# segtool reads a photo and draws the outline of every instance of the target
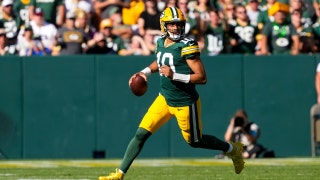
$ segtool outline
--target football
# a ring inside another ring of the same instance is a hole
[[[136,73],[134,77],[132,79],[130,85],[129,85],[131,90],[133,94],[137,96],[141,96],[144,95],[147,90],[148,86],[147,82],[144,78],[143,76],[139,75],[139,73]]]

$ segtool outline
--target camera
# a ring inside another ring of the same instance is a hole
[[[234,127],[239,127],[243,126],[245,122],[244,118],[237,116],[236,116],[234,120]]]

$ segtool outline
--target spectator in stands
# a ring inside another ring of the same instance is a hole
[[[177,0],[166,0],[166,4],[165,7],[177,7]]]
[[[260,135],[260,130],[259,126],[255,123],[253,122],[249,122],[247,114],[244,110],[241,109],[236,111],[235,115],[231,118],[230,122],[224,136],[225,140],[225,141],[230,142],[230,141],[235,142],[240,142],[244,144],[244,148],[243,155],[244,158],[255,158],[259,157],[262,152],[264,151],[264,147],[262,146],[258,143],[258,139]]]
[[[112,18],[110,17],[114,14],[122,14],[122,8],[126,8],[130,7],[130,0],[123,0],[125,1],[119,0],[97,0],[95,1],[94,2],[94,7],[95,11],[97,14],[99,19]]]
[[[151,53],[154,53],[156,48],[156,43],[157,39],[162,35],[160,34],[159,33],[152,30],[147,29],[145,32],[144,37],[143,35],[143,40],[145,43],[147,47]]]
[[[224,21],[221,23],[223,23],[225,30],[227,30],[229,22],[235,19],[235,5],[233,1],[226,1],[223,5],[221,9],[219,9],[220,15],[219,14],[220,18]]]
[[[232,53],[231,50],[232,48],[229,42],[230,42],[231,38],[229,34],[228,35],[229,29],[229,25],[235,18],[235,5],[233,1],[231,0],[221,0],[223,1],[219,1],[219,2],[217,5],[219,13],[219,15],[221,19],[222,26],[225,32],[225,38],[226,36],[225,43],[224,50],[225,53]]]
[[[313,53],[316,51],[315,42],[312,26],[310,26],[307,22],[306,23],[302,17],[302,14],[300,10],[293,10],[291,13],[291,24],[293,25],[297,32],[298,33],[300,42],[299,47],[299,52],[302,53]]]
[[[40,39],[39,38],[34,39],[33,35],[33,31],[31,26],[27,26],[22,30],[23,32],[23,36],[19,38],[18,39],[17,47],[20,56],[41,56],[46,55],[46,52],[44,47]]]
[[[13,10],[13,0],[3,0],[1,4],[2,8],[2,12],[0,15],[0,24],[4,27],[6,32],[7,44],[11,45],[15,45],[17,42],[17,38],[19,31],[21,23],[20,17],[15,15],[14,11]]]
[[[256,26],[258,25],[258,17],[260,12],[259,7],[259,1],[257,0],[249,0],[249,2],[247,6],[246,6],[248,18],[249,18],[250,22],[251,25]]]
[[[124,25],[126,25],[130,26],[135,34],[138,34],[138,20],[141,14],[145,9],[145,5],[143,0],[131,0],[130,3],[129,7],[127,9],[126,7],[122,8],[122,21]]]
[[[256,37],[258,33],[258,28],[252,25],[251,25],[247,15],[245,6],[241,5],[238,5],[235,9],[235,15],[236,19],[230,22],[229,27],[229,31],[228,33],[230,37],[230,44],[232,47],[231,52],[233,53],[248,54],[254,54],[257,42],[256,41]]]
[[[80,54],[84,53],[86,46],[87,39],[86,34],[83,29],[79,29],[75,27],[75,19],[76,17],[75,12],[68,12],[66,15],[66,21],[63,27],[59,28],[58,31],[58,42],[61,47],[60,54],[61,55],[67,55]]]
[[[75,27],[79,29],[81,29],[86,33],[86,37],[89,39],[92,39],[94,35],[95,31],[96,32],[95,28],[91,25],[90,24],[88,17],[87,18],[88,14],[85,11],[81,10],[80,10],[76,11]]]
[[[197,20],[196,18],[193,14],[189,12],[188,3],[190,1],[186,0],[177,0],[177,6],[182,12],[185,16],[186,18],[185,33],[185,37],[190,38],[196,39],[197,37],[195,36],[201,32],[200,27],[197,21],[198,20],[199,22],[199,16]]]
[[[64,0],[65,8],[66,8],[66,12],[71,12],[84,11],[89,18],[90,16],[90,15],[93,10],[93,1],[91,0]]]
[[[209,11],[210,19],[210,23],[207,23],[204,30],[202,31],[204,32],[200,39],[199,43],[199,47],[200,47],[202,51],[201,52],[202,54],[211,56],[221,54],[223,51],[224,47],[225,35],[223,27],[221,23],[221,20],[219,16],[219,12],[216,10],[210,9]]]
[[[225,7],[225,5],[231,3],[229,2],[236,3],[232,0],[216,0],[214,1],[210,0],[209,3],[210,3],[210,7],[211,9],[215,9],[219,11],[219,12],[223,10]],[[222,18],[221,16],[220,18]]]
[[[258,27],[258,23],[258,18],[260,13],[259,4],[260,4],[259,0],[249,0],[247,7],[246,5],[247,10],[247,14],[249,19],[250,19],[250,24],[254,26]],[[260,51],[261,49],[261,34],[260,36],[261,30],[260,32],[259,27],[258,29],[258,33],[256,37],[257,44],[255,49],[256,53]]]
[[[319,52],[320,46],[319,48],[320,44],[320,19],[318,19],[312,26],[314,36],[316,51]]]
[[[76,12],[77,16],[81,13],[84,13],[86,18],[86,23],[90,26],[94,28],[96,28],[98,22],[99,24],[100,20],[97,16],[97,14],[94,10],[94,2],[97,2],[94,0],[64,0],[66,11],[67,12]],[[93,34],[92,35],[93,37]]]
[[[258,55],[264,55],[272,53],[273,54],[288,54],[297,55],[299,52],[299,36],[295,28],[286,20],[289,12],[289,6],[282,3],[276,2],[269,10],[270,14],[274,16],[274,23],[268,23],[264,28],[262,33],[261,46],[261,50]]]
[[[137,35],[133,35],[130,39],[129,37],[129,41],[122,46],[119,51],[118,54],[122,56],[134,55],[138,55],[147,56],[151,54],[151,52],[150,51],[141,37]]]
[[[105,20],[106,19],[110,19],[105,21],[107,21],[111,20],[112,24],[112,34],[113,34],[120,37],[122,36],[126,36],[127,37],[131,36],[133,30],[132,29],[131,25],[126,25],[122,23],[122,11],[118,11],[120,12],[116,12],[110,15],[110,18],[105,18],[100,21],[99,22],[97,28],[101,30],[101,24],[104,24],[101,22]]]
[[[50,55],[54,46],[56,45],[57,41],[56,42],[57,35],[57,31],[56,27],[52,24],[45,21],[44,18],[44,13],[42,9],[38,7],[39,8],[36,8],[33,14],[33,19],[30,23],[30,24],[32,28],[34,37],[41,40],[42,43],[45,48],[46,51],[47,52],[45,53]],[[23,32],[22,30],[20,34],[19,36],[22,36]]]
[[[142,12],[138,20],[138,33],[140,36],[144,36],[146,31],[146,30],[150,30],[155,31],[155,33],[161,34],[160,25],[160,14],[161,14],[158,10],[156,4],[156,0],[145,0],[145,11]]]
[[[187,0],[178,0],[177,3],[177,7],[180,9],[187,19],[188,22],[189,16],[189,10],[188,5],[189,1]]]
[[[21,26],[30,26],[30,21],[29,8],[30,4],[28,3],[31,1],[19,0],[14,0],[13,10],[18,17],[19,15],[19,17],[21,21]]]
[[[159,12],[161,12],[165,9],[166,5],[166,1],[164,0],[157,0],[157,8]]]
[[[313,4],[312,4],[314,8],[316,17],[316,19],[319,19],[320,15],[320,0],[313,0]]]
[[[105,39],[103,34],[99,32],[96,32],[93,39],[95,41],[94,45],[88,48],[86,52],[86,54],[98,54],[102,55],[113,54],[118,54],[113,50],[112,46],[111,48],[106,45],[106,39]]]
[[[7,39],[5,29],[2,27],[0,27],[0,56],[15,55],[16,55],[16,47],[14,45],[10,45],[7,43]]]
[[[209,13],[210,5],[209,0],[197,0],[197,4],[196,4],[193,6],[189,6],[189,17],[191,17],[194,19],[196,19],[196,31],[193,32],[194,36],[193,38],[197,41],[200,37],[199,36],[201,32],[199,32],[199,29],[204,29],[204,25],[209,22],[210,22],[210,18]]]
[[[65,8],[63,1],[64,0],[55,0],[45,1],[31,0],[30,2],[29,11],[30,15],[30,19],[33,20],[34,16],[35,9],[38,7],[39,7],[45,12],[44,16],[44,20],[47,22],[51,23],[58,27],[60,27],[63,25],[64,21],[65,13],[66,13]]]
[[[290,13],[291,13],[295,10],[296,10],[300,11],[302,15],[301,19],[303,22],[308,24],[309,25],[313,24],[312,23],[312,21],[311,16],[309,12],[306,8],[303,2],[303,0],[290,0]]]
[[[108,18],[102,20],[100,24],[99,32],[102,33],[106,41],[106,44],[107,48],[112,49],[113,49],[114,52],[118,53],[119,49],[123,44],[123,42],[121,38],[113,33],[114,29],[113,27],[114,27],[112,20]],[[95,38],[94,38],[90,40],[87,42],[88,48],[92,47],[97,43]]]
[[[267,3],[264,8],[262,8],[260,13],[259,13],[257,21],[258,25],[258,28],[261,33],[265,25],[266,24],[270,22],[273,22],[274,21],[274,17],[273,16],[269,14],[269,10],[274,4],[275,2],[276,4],[276,0],[267,0]]]

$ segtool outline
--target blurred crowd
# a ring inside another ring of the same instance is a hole
[[[38,56],[53,55],[51,56],[85,54],[117,54],[122,56],[133,55],[151,55],[155,50],[156,41],[162,34],[159,19],[164,8],[174,6],[180,8],[186,16],[185,37],[197,39],[202,54],[211,56],[221,54],[231,53],[264,55],[271,54],[287,54],[316,53],[320,51],[319,45],[320,29],[320,13],[319,0],[283,0],[279,1],[273,0],[1,0],[0,19],[0,55]]]

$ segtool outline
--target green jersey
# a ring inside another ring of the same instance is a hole
[[[270,22],[273,22],[274,21],[274,17],[273,16],[269,16],[268,13],[268,9],[265,10],[260,12],[258,16],[257,23],[258,23],[258,27],[259,31],[262,31],[264,27],[264,25]]]
[[[4,47],[4,51],[0,53],[0,56],[10,56],[17,55],[17,53],[16,46],[14,45],[8,45]]]
[[[277,25],[276,23],[268,23],[263,30],[263,34],[267,37],[269,46],[269,51],[273,54],[289,54],[291,49],[292,43],[292,36],[297,35],[298,35],[296,29],[290,24]]]
[[[60,5],[64,5],[62,0],[31,0],[30,6],[31,5],[32,5],[36,8],[37,7],[43,8],[42,9],[44,13],[45,21],[50,22],[48,23],[56,24],[57,13],[57,9]]]
[[[211,56],[221,54],[224,48],[224,43],[225,39],[224,30],[222,26],[223,25],[221,25],[217,27],[212,27],[210,24],[207,29],[204,33],[204,47],[201,53],[207,55]]]
[[[18,16],[14,16],[11,18],[7,18],[9,19],[4,18],[0,18],[0,27],[4,27],[6,32],[7,42],[10,45],[16,44],[17,38],[20,28],[21,21],[19,17]]]
[[[315,36],[315,38],[320,38],[320,22],[317,22],[312,25],[313,32]]]
[[[16,12],[18,14],[21,20],[21,25],[25,25],[28,26],[30,25],[29,12],[30,0],[15,0],[14,3],[13,8],[15,13]]]
[[[191,70],[186,61],[188,59],[193,59],[197,56],[200,56],[200,52],[198,44],[195,40],[187,38],[182,39],[172,45],[168,47],[164,46],[165,39],[164,35],[157,40],[156,50],[155,53],[156,53],[158,66],[159,68],[163,65],[167,65],[171,68],[173,72],[183,74],[193,74],[192,70]],[[160,75],[160,88],[161,86],[160,92],[165,98],[168,105],[176,107],[181,106],[186,106],[190,105],[196,101],[199,97],[194,84],[189,83],[187,84],[182,82],[174,81],[164,76]]]
[[[237,53],[244,54],[242,53],[249,54],[254,54],[257,41],[256,43],[256,37],[258,33],[258,31],[257,27],[252,25],[248,22],[248,23],[243,25],[237,21],[235,20],[229,22],[229,31],[228,33],[233,40],[234,38],[237,42],[237,45],[233,46],[232,49],[232,53]]]

